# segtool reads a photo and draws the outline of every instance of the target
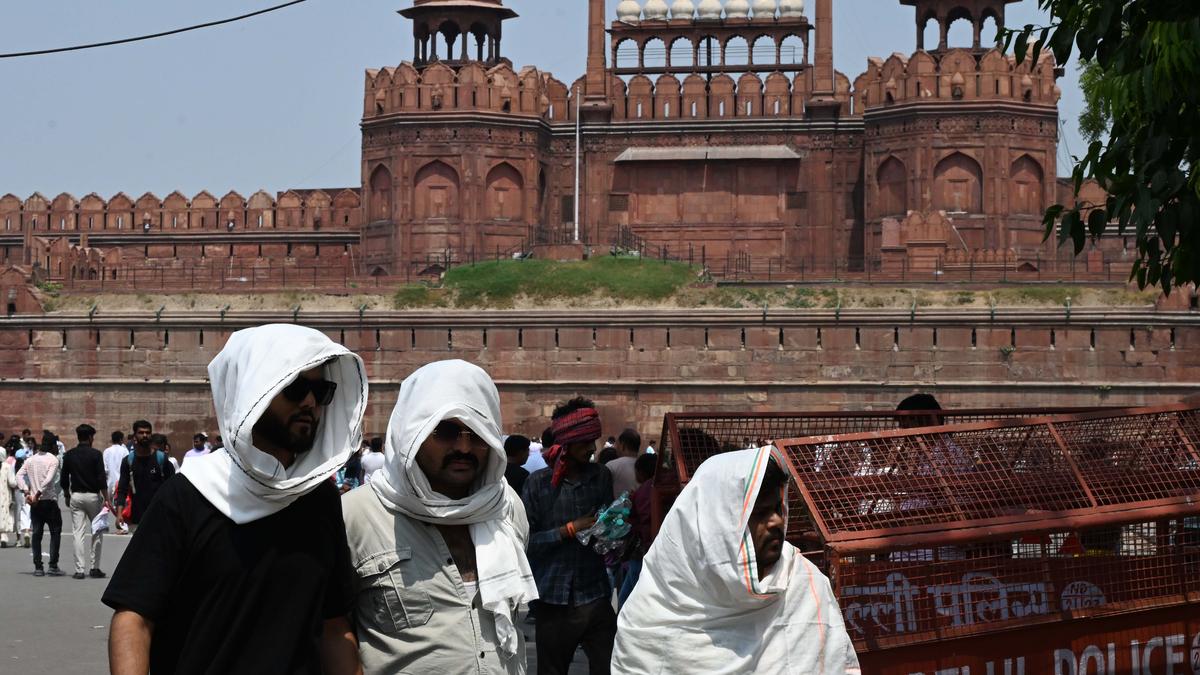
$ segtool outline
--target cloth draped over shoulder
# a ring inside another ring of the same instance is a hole
[[[777,449],[767,448],[718,454],[703,463],[675,502],[645,558],[639,581],[620,614],[611,672],[626,675],[687,674],[791,674],[858,675],[860,666],[828,580],[790,544],[784,543],[781,558],[760,581],[748,524],[771,457],[787,472]]]
[[[260,326],[235,332],[208,368],[213,396],[224,448],[185,461],[181,472],[214,507],[240,525],[277,513],[333,476],[362,442],[362,422],[368,399],[368,384],[362,360],[343,346],[335,343],[318,330],[290,324]],[[323,366],[325,378],[338,385],[331,405],[322,408],[313,448],[298,456],[290,469],[253,445],[253,428],[276,395],[304,371]]]
[[[448,526],[467,525],[475,548],[481,606],[494,615],[498,641],[497,648],[506,662],[516,659],[524,662],[525,654],[517,654],[519,642],[515,620],[518,610],[539,597],[525,552],[529,527],[519,527],[513,511],[524,507],[503,476],[508,463],[500,434],[501,422],[499,393],[490,377],[479,367],[458,359],[427,364],[405,379],[387,429],[384,467],[373,475],[370,485],[386,508],[422,522]],[[434,491],[415,459],[422,444],[442,420],[457,419],[487,443],[491,453],[468,498],[455,500]]]

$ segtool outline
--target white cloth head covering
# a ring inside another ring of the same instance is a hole
[[[501,417],[498,390],[488,374],[479,367],[458,359],[427,364],[404,380],[387,431],[384,468],[375,473],[370,484],[385,507],[419,521],[448,526],[467,525],[474,543],[482,607],[494,614],[499,651],[506,661],[524,663],[525,655],[516,653],[520,644],[514,618],[518,610],[539,597],[525,552],[528,528],[523,505],[504,478],[507,460],[500,437]],[[418,450],[439,422],[449,419],[459,420],[487,443],[491,451],[487,465],[481,470],[470,496],[456,501],[434,491],[416,460]]]
[[[704,462],[675,501],[645,559],[638,583],[620,613],[612,664],[612,673],[646,675],[669,673],[741,674],[752,673],[858,674],[858,661],[828,580],[790,544],[784,542],[781,558],[760,581],[748,524],[770,459],[774,453],[781,468],[788,466],[772,447],[718,454]]]
[[[224,446],[221,450],[185,461],[181,472],[215,508],[239,524],[250,523],[278,512],[334,475],[359,445],[368,390],[362,359],[317,330],[296,325],[279,324],[261,326],[235,332],[207,369]],[[298,456],[292,466],[285,469],[276,458],[253,447],[253,428],[276,395],[303,372],[324,365],[324,377],[338,385],[332,404],[322,408],[313,448]]]

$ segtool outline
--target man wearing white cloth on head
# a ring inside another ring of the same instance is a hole
[[[703,463],[675,502],[645,558],[640,579],[620,614],[611,672],[632,675],[694,674],[717,675],[721,674],[858,675],[859,664],[828,580],[783,537],[787,527],[785,461],[773,447],[717,454]]]
[[[224,448],[191,460],[157,490],[104,595],[103,602],[115,610],[109,637],[110,668],[113,675],[182,674],[231,675],[360,673],[348,616],[352,602],[349,557],[338,494],[330,479],[360,444],[362,418],[367,402],[367,382],[361,359],[317,330],[292,325],[269,325],[235,332],[208,368]]]
[[[504,478],[508,460],[502,444],[499,394],[492,380],[481,368],[462,361],[444,361],[423,366],[404,381],[387,432],[384,467],[374,476],[367,489],[354,490],[343,497],[343,510],[357,582],[355,616],[362,663],[366,673],[411,673],[517,675],[526,671],[524,637],[515,625],[519,611],[538,595],[525,553],[528,525],[523,505]]]

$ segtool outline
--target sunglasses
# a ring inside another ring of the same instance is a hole
[[[443,442],[451,444],[456,443],[463,434],[466,434],[470,443],[475,444],[484,443],[483,439],[471,429],[460,425],[450,421],[442,421],[432,431],[431,436]]]
[[[311,380],[300,377],[283,388],[281,392],[286,399],[297,404],[302,403],[310,392],[313,396],[318,406],[328,406],[332,401],[338,385],[334,382],[326,380]]]

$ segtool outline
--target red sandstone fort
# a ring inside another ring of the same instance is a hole
[[[401,12],[413,27],[413,60],[366,73],[362,126],[362,184],[354,188],[225,194],[0,198],[0,292],[9,308],[0,321],[0,427],[69,429],[84,418],[107,430],[144,416],[185,446],[193,431],[215,429],[205,368],[233,330],[269,321],[299,321],[320,329],[363,356],[373,385],[367,430],[381,431],[403,376],[438,358],[465,358],[488,369],[502,391],[505,421],[513,430],[539,431],[554,403],[583,392],[598,401],[607,429],[632,424],[653,439],[667,412],[683,410],[763,411],[891,408],[913,390],[934,391],[950,407],[1140,405],[1171,402],[1200,390],[1200,326],[1191,312],[1152,307],[1046,308],[832,309],[415,312],[294,310],[287,312],[116,312],[95,291],[218,289],[249,280],[259,289],[302,289],[401,280],[470,259],[633,249],[702,263],[716,277],[824,280],[1126,280],[1130,264],[1123,238],[1110,231],[1078,258],[1043,241],[1042,211],[1073,198],[1057,167],[1059,72],[1049,55],[1024,66],[984,44],[985,25],[1004,25],[1007,0],[899,0],[915,8],[916,52],[869,60],[854,79],[833,70],[833,2],[793,0],[626,0],[607,18],[603,0],[589,0],[587,72],[569,84],[533,66],[516,68],[503,56],[503,28],[521,35],[522,23],[500,0],[417,0]],[[43,312],[27,281],[32,277],[100,298],[90,313]],[[973,26],[971,44],[949,45],[950,24],[965,20]],[[925,28],[935,26],[938,44],[922,43]]]
[[[1013,275],[1053,273],[1069,262],[1073,274],[1120,278],[1128,270],[1123,237],[1104,236],[1078,264],[1043,240],[1042,213],[1049,204],[1073,199],[1055,161],[1059,129],[1057,69],[1049,54],[1023,66],[980,40],[986,27],[1004,26],[1007,0],[898,0],[915,8],[915,53],[868,59],[865,71],[852,78],[833,69],[833,1],[793,0],[622,1],[610,21],[603,0],[589,1],[586,73],[569,84],[533,65],[517,68],[502,54],[504,27],[521,35],[521,20],[499,0],[418,0],[400,13],[413,25],[412,60],[365,72],[361,186],[323,190],[185,195],[0,197],[0,261],[40,268],[47,278],[82,284],[104,281],[107,288],[157,286],[166,279],[197,281],[257,267],[317,276],[410,277],[431,264],[529,252],[538,246],[580,242],[591,249],[641,248],[707,265],[718,275],[730,273],[729,260],[751,260],[742,273],[900,275],[926,270],[987,269]],[[971,44],[948,45],[949,26],[964,19],[974,28]],[[938,44],[924,44],[925,27],[938,26]]]

